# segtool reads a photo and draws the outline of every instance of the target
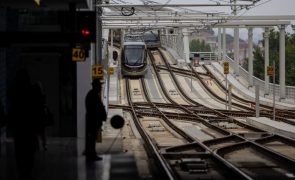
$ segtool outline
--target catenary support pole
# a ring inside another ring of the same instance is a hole
[[[183,38],[183,49],[184,47],[183,52],[184,50],[183,54],[184,53],[183,57],[184,57],[186,63],[190,63],[189,56],[189,51],[190,53],[189,48],[189,39],[188,34],[189,36],[188,30],[187,28],[183,28],[182,30]]]
[[[237,76],[239,76],[239,29],[240,28],[236,27],[234,29],[234,63],[235,61],[234,66],[234,74]],[[233,8],[233,13],[236,17],[237,13],[237,9],[235,5]],[[234,4],[237,4],[236,0],[234,0]]]
[[[225,59],[226,61],[226,28],[223,28],[223,32],[222,37],[223,35],[222,39],[223,38],[222,42],[223,46],[222,44],[223,51],[222,49],[223,53],[223,57],[222,57],[224,62]]]
[[[222,60],[221,59],[221,54],[222,48],[221,45],[222,47],[221,36],[221,28],[218,28],[218,61]]]
[[[255,97],[256,103],[255,109],[256,111],[256,118],[259,118],[260,114],[260,109],[259,105],[260,107],[259,100],[259,85],[256,85],[255,88],[255,95],[256,99]]]
[[[275,81],[276,75],[275,77],[276,70],[275,69],[276,65],[275,67],[275,62],[273,59],[273,119],[275,122],[275,93],[276,95],[275,90]]]
[[[279,52],[280,58],[279,56],[280,62],[279,69],[281,70],[279,71],[280,79],[279,77],[280,83],[280,98],[283,99],[285,98],[286,94],[285,76],[285,25],[282,25],[279,27],[280,31],[280,42],[279,47],[280,45]]]
[[[265,69],[264,67],[265,71],[265,95],[268,95],[269,93],[269,76],[267,74],[267,68],[269,65],[269,28],[267,27],[265,28],[264,37],[264,45],[265,53],[264,51],[265,55],[264,54],[265,62]]]
[[[228,110],[232,110],[232,84],[229,84],[228,89],[228,102],[229,106]]]
[[[114,63],[113,56],[113,49],[114,51],[113,44],[113,31],[111,28],[110,31],[111,41],[110,39],[111,43],[109,54],[110,60],[110,61]]]
[[[95,50],[96,52],[95,64],[102,64],[102,22],[101,18],[102,14],[102,9],[103,8],[95,6],[97,7],[95,8],[97,20],[96,23],[97,32],[96,41],[96,46]],[[96,0],[96,4],[98,5],[102,4],[102,0]]]
[[[249,83],[249,87],[252,87],[253,85],[253,28],[249,28],[248,31],[248,69],[249,75],[248,79]]]

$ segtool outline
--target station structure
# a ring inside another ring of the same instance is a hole
[[[96,11],[96,43],[91,43],[86,61],[71,63],[58,62],[69,57],[62,51],[71,49],[73,44],[15,43],[7,47],[0,48],[0,60],[7,56],[5,63],[6,68],[0,72],[8,77],[14,66],[18,66],[18,59],[9,64],[7,59],[13,58],[13,52],[19,53],[17,49],[21,49],[20,59],[25,58],[30,69],[38,68],[56,73],[57,83],[49,82],[47,76],[42,77],[45,85],[51,86],[60,85],[60,88],[51,88],[56,94],[51,94],[51,98],[58,94],[60,99],[56,102],[50,99],[49,105],[59,104],[58,108],[53,108],[53,112],[60,118],[51,133],[59,138],[51,140],[52,147],[47,154],[37,154],[38,176],[47,179],[55,178],[88,179],[127,179],[156,179],[161,176],[167,179],[192,179],[199,177],[218,179],[226,179],[231,177],[244,179],[269,178],[294,178],[295,150],[294,120],[293,116],[295,105],[295,87],[286,86],[285,73],[286,66],[285,45],[286,28],[295,20],[295,15],[244,16],[238,14],[238,11],[251,9],[261,2],[260,0],[234,0],[229,2],[221,1],[217,3],[199,4],[162,4],[146,1],[142,4],[132,4],[122,1],[115,3],[99,0],[62,0],[25,2],[21,0],[13,1],[4,0],[1,4],[6,13],[0,14],[0,21],[13,12],[19,17],[27,13],[28,21],[38,19],[35,10],[46,14],[48,9],[57,11],[74,8],[78,11]],[[105,124],[103,143],[97,146],[104,162],[97,162],[89,166],[84,160],[83,154],[85,134],[85,96],[91,86],[94,66],[102,68],[104,86],[103,99],[109,118],[118,113],[126,119],[125,129],[117,130],[111,128],[109,122]],[[121,52],[113,43],[114,31],[120,29],[121,47],[124,42],[125,35],[134,31],[159,30],[162,50],[148,51],[150,63],[147,78],[139,80],[129,79],[123,81],[120,75],[120,65],[113,57],[113,51]],[[204,57],[203,68],[190,66],[189,36],[193,32],[208,28],[217,30],[217,49],[213,52],[196,52]],[[253,76],[253,28],[263,28],[265,71],[264,81]],[[279,85],[271,84],[267,72],[271,60],[269,56],[269,33],[274,28],[279,29]],[[13,155],[9,151],[12,147],[9,137],[2,132],[1,143],[7,145],[1,146],[0,167],[0,176],[9,179],[16,179],[15,166],[7,163]],[[242,28],[248,30],[248,72],[240,66],[239,32]],[[225,99],[214,101],[211,95],[202,92],[208,91],[212,94],[217,93],[201,87],[200,83],[210,84],[213,77],[216,82],[221,82],[215,87],[225,87],[228,94],[219,96]],[[226,47],[226,36],[229,29],[234,29],[234,58],[228,57]],[[208,12],[187,9],[194,7],[224,7],[231,9],[230,13],[212,11]],[[247,120],[236,119],[229,116],[244,108],[250,111]],[[52,167],[42,164],[42,160],[57,164],[56,156],[60,157],[60,170],[43,170]],[[68,114],[61,108],[68,103],[73,105],[72,114],[74,121],[65,118]],[[148,133],[135,130],[140,125],[136,121],[142,122],[142,126],[153,129]],[[249,166],[239,163],[243,155],[252,155],[249,159]],[[75,75],[53,70],[57,68],[61,69],[67,66],[74,66],[66,70],[74,72]],[[37,25],[42,31],[46,28],[56,29],[53,25]],[[205,127],[212,130],[193,131],[190,126],[201,128]],[[224,74],[224,62],[229,63],[229,74]],[[146,166],[164,167],[158,172],[152,173],[153,169]],[[4,84],[0,95],[5,99],[7,88]],[[71,79],[73,91],[69,90],[70,86],[59,84],[68,83],[67,78]],[[166,88],[174,99],[159,91]],[[121,151],[130,151],[132,156],[121,155]],[[156,83],[155,77],[162,76],[164,83],[160,81]],[[271,114],[272,107],[267,105],[277,103],[272,109],[279,112]],[[139,134],[147,134],[155,139],[151,140]],[[150,155],[144,148],[159,153]],[[186,77],[173,76],[181,71]],[[169,122],[176,117],[180,118],[180,122]],[[261,159],[265,166],[255,165]],[[39,66],[31,57],[44,64]],[[69,136],[73,139],[64,139],[59,136]],[[42,46],[52,50],[43,52]],[[191,100],[186,96],[190,88]],[[198,118],[197,122],[183,122]],[[265,109],[259,113],[259,104]],[[55,65],[50,62],[51,58],[57,61]],[[239,96],[241,96],[246,106],[243,106]],[[72,97],[62,96],[70,92]],[[217,122],[211,121],[209,117],[214,117]],[[113,75],[108,73],[111,66]],[[51,68],[43,66],[47,62]],[[256,107],[256,117],[252,110]],[[30,49],[39,47],[36,52]],[[65,158],[69,152],[70,159]],[[165,125],[159,126],[165,122],[170,126]],[[153,159],[151,165],[148,159]],[[157,135],[156,131],[164,134]],[[19,18],[26,22],[26,18]],[[38,71],[37,76],[43,73]],[[7,84],[10,79],[6,77]],[[236,149],[239,154],[235,156]],[[235,133],[235,128],[240,131]],[[110,152],[117,153],[113,156]],[[275,122],[275,118],[281,119]]]

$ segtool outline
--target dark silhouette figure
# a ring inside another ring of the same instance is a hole
[[[102,123],[104,121],[106,121],[106,112],[103,104],[101,100],[101,90],[102,86],[100,80],[98,79],[94,79],[92,83],[92,88],[88,93],[86,97],[85,103],[86,107],[86,143],[85,152],[86,158],[88,161],[92,161],[101,160],[102,158],[97,156],[96,153],[95,147],[96,143],[97,132],[101,129]]]
[[[37,128],[37,132],[40,138],[42,147],[46,152],[47,148],[47,141],[45,133],[47,125],[48,126],[53,125],[53,116],[51,112],[46,104],[46,96],[43,90],[42,85],[40,82],[38,82],[32,85],[33,89],[35,102],[34,101],[36,116],[36,121],[40,121],[35,125],[39,126]]]
[[[10,108],[9,117],[9,125],[13,131],[13,135],[15,147],[15,153],[17,165],[19,173],[19,179],[24,180],[29,180],[33,179],[32,175],[32,171],[34,164],[34,157],[38,144],[38,131],[40,120],[40,102],[43,100],[38,89],[35,85],[32,84],[28,73],[26,69],[22,69],[17,72],[15,80],[13,85],[9,93]]]

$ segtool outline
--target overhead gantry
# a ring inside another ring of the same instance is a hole
[[[213,28],[218,28],[218,60],[225,60],[228,58],[226,54],[226,29],[233,28],[234,29],[234,60],[231,64],[234,69],[234,75],[237,76],[241,75],[248,80],[248,86],[252,86],[257,83],[253,76],[253,28],[264,28],[265,30],[264,36],[265,56],[265,69],[269,64],[269,30],[274,27],[278,27],[280,32],[280,78],[279,95],[281,99],[288,98],[291,96],[286,94],[285,73],[285,28],[290,25],[290,21],[295,19],[295,16],[283,15],[285,16],[235,16],[235,12],[236,8],[249,8],[259,1],[247,1],[240,3],[235,2],[227,4],[169,4],[164,6],[160,4],[143,4],[139,5],[131,4],[102,4],[97,6],[106,8],[117,9],[117,11],[103,13],[101,17],[102,21],[102,28],[109,29],[161,29],[161,38],[162,44],[175,50],[181,58],[188,62],[189,62],[189,36],[192,31],[200,29],[204,29],[208,27]],[[239,59],[239,29],[246,28],[248,29],[248,55],[249,59],[248,66],[249,72],[246,74],[240,70]],[[199,7],[202,6],[225,6],[232,7],[233,11],[233,15],[224,13],[214,12],[202,13],[185,9],[180,11],[172,8],[185,7]],[[265,72],[265,80],[264,85],[261,85],[261,89],[264,90],[265,94],[269,94],[269,77]],[[129,16],[122,16],[121,11],[124,8],[130,8],[133,7],[133,14]],[[295,92],[295,88],[287,91],[294,97]]]

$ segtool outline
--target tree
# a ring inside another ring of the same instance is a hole
[[[200,46],[200,51],[204,51],[205,47],[205,42],[206,41],[202,40]]]
[[[293,38],[289,39],[291,40],[289,41],[293,43],[287,43],[286,48],[286,85],[288,85],[295,86],[295,54],[295,40],[293,35]]]
[[[260,79],[264,80],[264,59],[261,49],[257,46],[255,46],[254,49],[254,55],[253,53],[255,61],[253,61],[253,66],[254,70],[253,72],[254,76],[259,78]]]
[[[286,34],[286,46],[285,50],[286,70],[285,68],[286,74],[286,85],[295,86],[295,34]],[[276,78],[275,83],[279,84],[279,39],[280,35],[278,31],[272,30],[270,31],[269,42],[269,53],[270,65],[274,66],[273,65],[273,61],[275,61],[275,70]],[[254,71],[253,69],[254,76],[255,76],[263,80],[264,80],[264,50],[256,46],[254,49],[254,61],[253,65]],[[263,40],[261,42],[264,46],[264,42]],[[270,78],[270,82],[272,82],[272,78]],[[244,67],[248,65],[245,63]]]
[[[195,52],[199,51],[200,47],[200,43],[199,39],[195,40],[197,39],[194,39],[190,42],[189,47],[189,48],[191,52]]]
[[[197,39],[194,39],[190,42],[189,47],[190,51],[193,52],[210,52],[211,50],[210,45],[206,43],[204,42],[206,41],[202,40],[201,43],[199,39],[195,40]]]
[[[205,47],[205,51],[207,52],[211,52],[211,48],[209,44],[206,44]]]

